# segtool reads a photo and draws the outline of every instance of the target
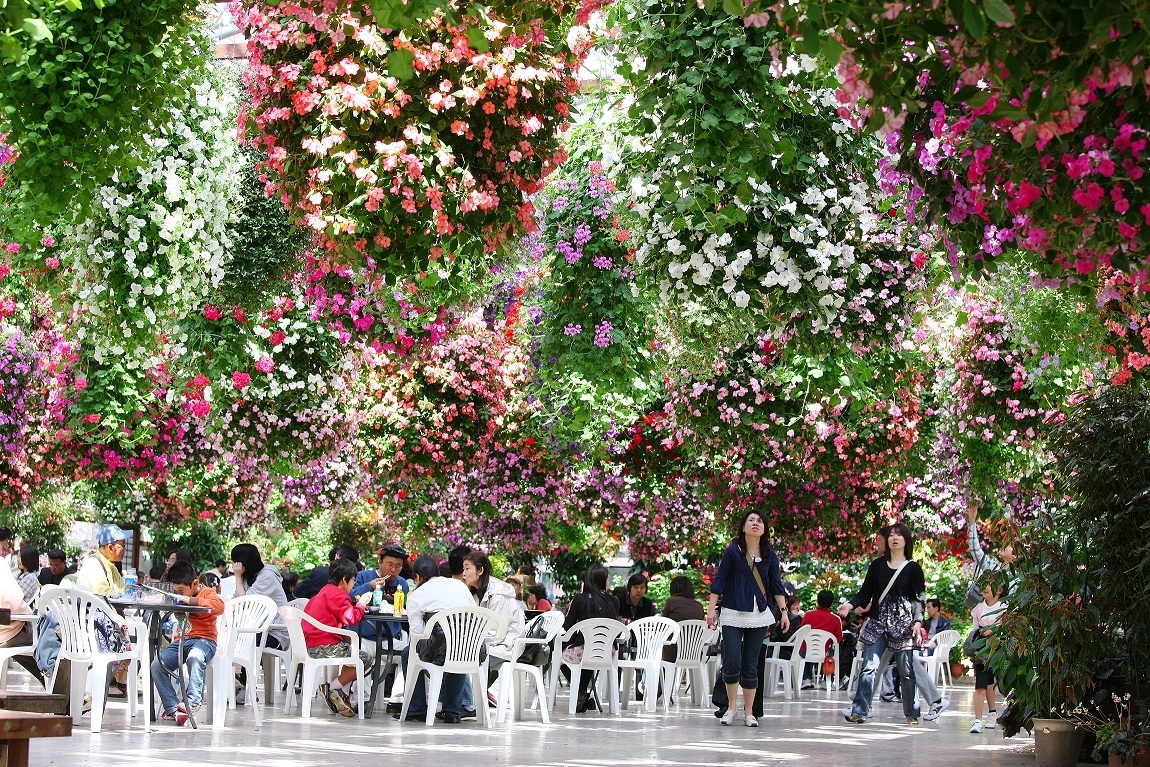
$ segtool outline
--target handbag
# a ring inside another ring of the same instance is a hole
[[[776,624],[780,621],[782,612],[765,586],[760,574],[757,568],[753,562],[749,552],[746,554],[746,560],[752,572],[754,580],[765,600]]]
[[[972,662],[980,662],[979,657],[979,652],[985,643],[979,640],[983,639],[980,636],[981,627],[975,625],[971,630],[965,639],[963,645],[963,655],[971,659]]]
[[[828,657],[823,659],[822,668],[822,674],[825,676],[829,676],[833,677],[835,673],[835,659]]]
[[[534,643],[526,646],[516,662],[536,666],[545,666],[549,661],[551,648],[549,644],[538,644]],[[523,637],[529,639],[545,639],[547,634],[543,616],[538,616],[528,626]]]

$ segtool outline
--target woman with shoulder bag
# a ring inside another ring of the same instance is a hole
[[[606,618],[619,620],[619,606],[615,596],[607,592],[607,587],[609,574],[607,568],[598,564],[589,568],[585,576],[582,592],[573,598],[564,622],[564,629],[568,630],[581,621],[592,618]],[[590,671],[582,671],[579,685],[576,713],[582,713],[586,711],[590,694],[589,687],[595,675]],[[582,659],[584,640],[581,634],[577,633],[563,646],[563,656],[566,660],[576,663]]]
[[[722,675],[727,694],[727,711],[719,718],[722,725],[732,725],[736,714],[738,686],[743,688],[744,708],[744,725],[757,728],[758,722],[752,712],[759,679],[758,658],[763,641],[771,625],[778,621],[784,633],[789,627],[781,570],[777,556],[764,539],[766,527],[762,514],[751,510],[741,519],[735,540],[725,550],[716,575],[712,582],[707,617],[708,625],[721,627]],[[724,602],[720,620],[716,616],[716,607],[720,596]],[[781,615],[777,619],[771,609],[772,599]]]
[[[860,636],[864,661],[850,713],[845,717],[849,722],[862,724],[871,716],[875,679],[884,651],[891,650],[895,656],[901,678],[903,710],[908,724],[920,724],[920,713],[915,697],[915,680],[912,655],[915,639],[922,626],[925,601],[925,576],[921,567],[912,559],[914,538],[906,524],[892,524],[886,536],[886,554],[872,561],[859,592],[839,608],[839,617],[844,617],[855,607],[874,603]]]

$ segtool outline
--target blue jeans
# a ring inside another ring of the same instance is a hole
[[[188,705],[193,709],[198,708],[202,702],[207,664],[211,662],[216,652],[216,643],[210,640],[201,638],[188,638],[183,641],[184,660],[188,671],[187,694]],[[162,650],[158,659],[151,663],[151,675],[165,711],[174,714],[180,701],[176,694],[170,674],[178,672],[179,654],[179,642],[174,642]]]
[[[758,657],[769,628],[768,626],[747,629],[728,626],[722,626],[721,653],[722,662],[721,671],[724,683],[729,684],[737,683],[745,690],[757,689],[759,680]]]
[[[887,648],[889,639],[884,633],[875,643],[862,646],[863,665],[855,695],[852,701],[852,714],[867,717],[871,716],[876,675],[879,669],[880,661]],[[901,676],[901,692],[904,716],[918,718],[921,714],[916,694],[915,675],[913,668],[912,650],[892,652]]]
[[[460,713],[463,701],[463,684],[467,679],[466,675],[446,673],[443,677],[440,693],[440,700],[443,705],[443,712]],[[423,717],[427,711],[427,693],[425,684],[426,674],[421,672],[415,681],[407,716]],[[413,649],[411,645],[402,649],[401,660],[404,672],[405,683],[409,685],[413,683],[407,673],[409,653]]]

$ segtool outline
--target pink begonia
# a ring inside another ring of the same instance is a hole
[[[260,358],[255,364],[255,369],[260,372],[265,374],[273,372],[275,368],[274,362],[266,355]]]
[[[55,243],[54,237],[50,236],[45,236],[41,241],[42,246],[47,247],[53,247]]]

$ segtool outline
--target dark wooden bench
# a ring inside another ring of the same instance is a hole
[[[46,692],[14,690],[0,690],[0,710],[63,715],[67,714],[68,703],[66,696]]]
[[[27,767],[29,760],[29,739],[34,738],[70,736],[72,731],[72,721],[70,717],[50,714],[5,710],[0,710],[0,767]]]

